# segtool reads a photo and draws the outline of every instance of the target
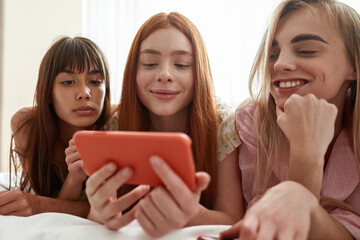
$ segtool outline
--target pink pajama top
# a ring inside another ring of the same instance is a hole
[[[334,145],[326,167],[324,171],[323,179],[322,183],[321,194],[343,202],[360,212],[360,188],[357,164],[355,156],[348,137],[346,131],[342,130],[338,136]],[[242,177],[242,184],[243,194],[249,207],[257,200],[255,195],[254,184],[254,163],[256,159],[256,141],[257,137],[255,132],[253,115],[254,111],[254,102],[249,102],[237,108],[236,115],[236,128],[242,142],[239,148],[239,165]],[[356,239],[360,239],[360,217],[352,213],[339,208],[337,208],[329,212],[329,215],[345,226],[348,230]],[[288,164],[284,156],[275,164],[270,181],[270,187],[271,187],[283,181],[287,180],[288,170]]]

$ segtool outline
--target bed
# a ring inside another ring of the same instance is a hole
[[[68,240],[83,239],[91,240],[92,239],[98,239],[117,240],[121,239],[132,240],[148,240],[152,239],[142,230],[136,220],[125,227],[117,231],[108,230],[105,226],[76,216],[60,213],[43,213],[27,217],[5,216],[0,216],[0,239],[5,240],[10,240],[14,239],[19,240],[33,240],[52,239],[50,240],[64,239]],[[210,236],[217,237],[218,233],[231,227],[227,225],[203,225],[184,228],[173,232],[159,239],[164,240],[177,240],[198,239],[199,236]],[[9,178],[7,173],[0,173],[0,184],[8,184]]]

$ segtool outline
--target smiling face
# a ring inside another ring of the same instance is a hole
[[[86,69],[81,73],[67,69],[57,75],[53,83],[52,90],[52,103],[55,111],[60,120],[60,126],[70,126],[79,129],[85,129],[90,127],[97,121],[101,114],[104,106],[105,92],[105,85],[104,78],[101,73],[90,64],[90,69]]]
[[[284,104],[291,94],[296,93],[303,96],[312,93],[318,98],[326,99],[327,101],[336,105],[338,109],[342,109],[346,93],[349,87],[350,81],[356,79],[354,69],[347,55],[344,43],[340,35],[335,28],[333,23],[328,19],[325,11],[315,7],[310,9],[305,9],[294,10],[288,13],[280,20],[276,30],[270,54],[271,85],[270,90],[271,94],[275,100],[277,106],[283,108]]]
[[[143,41],[140,46],[136,77],[137,93],[140,100],[149,110],[150,114],[162,117],[172,117],[181,114],[187,114],[189,105],[193,99],[194,91],[193,66],[193,57],[192,46],[190,42],[182,32],[173,27],[169,27],[156,30]]]

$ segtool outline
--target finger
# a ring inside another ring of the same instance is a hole
[[[14,194],[14,191],[4,191],[0,196],[0,206],[2,206],[8,204],[10,202],[14,201],[16,198],[16,194]]]
[[[128,193],[115,200],[110,202],[103,208],[102,212],[102,216],[103,220],[107,220],[112,218],[118,213],[123,211],[128,208],[145,195],[150,189],[150,187],[146,185],[140,185]]]
[[[235,224],[230,228],[222,232],[220,232],[220,239],[234,239],[239,237],[239,233],[243,222],[243,219]]]
[[[65,154],[67,154],[65,155],[73,153],[78,151],[76,145],[74,144],[69,145],[65,150]]]
[[[112,218],[107,221],[104,222],[104,225],[108,228],[112,230],[117,230],[127,225],[135,219],[134,209],[130,210],[130,211],[123,215],[122,214],[121,212],[117,214]]]
[[[75,146],[75,143],[73,138],[72,137],[69,141],[69,146]]]
[[[188,206],[182,208],[182,207],[178,205],[177,200],[173,198],[169,192],[162,187],[158,187],[151,192],[144,200],[141,205],[147,215],[152,221],[157,229],[161,229],[161,233],[166,233],[179,228],[183,227],[194,215],[198,213],[199,209],[199,204],[197,200],[193,199],[192,198],[192,202],[188,202]]]
[[[78,172],[79,170],[83,170],[83,164],[82,160],[79,160],[75,162],[68,167],[70,173],[71,172]]]
[[[210,182],[210,175],[208,173],[204,172],[197,172],[196,175],[196,181],[197,185],[194,191],[196,194],[200,196],[201,192],[207,188]]]
[[[278,230],[277,236],[273,236],[275,237],[274,238],[276,237],[276,239],[279,240],[296,239],[295,237],[295,233],[293,229],[288,227],[284,228],[282,228],[279,232]],[[305,237],[304,240],[306,239]]]
[[[161,229],[161,231],[165,232],[169,232],[171,229],[166,217],[156,204],[155,204],[152,199],[150,194],[148,196],[140,201],[137,207],[142,208],[144,212],[152,222],[156,229]]]
[[[135,212],[135,217],[138,221],[139,224],[146,233],[150,236],[154,238],[157,238],[162,236],[164,234],[162,234],[157,230],[155,225],[151,220],[146,214],[143,209],[144,208],[138,207],[136,207]]]
[[[245,216],[242,226],[240,230],[240,236],[243,238],[247,239],[251,239],[256,238],[259,226],[259,223],[260,225],[258,218],[254,215],[253,214]]]
[[[18,203],[20,202],[16,201],[11,201],[6,204],[1,206],[0,209],[0,215],[12,215],[13,212],[18,211],[23,209],[23,206]]]
[[[157,156],[154,156],[150,157],[150,162],[155,172],[159,177],[162,181],[166,187],[175,199],[184,197],[184,195],[189,196],[191,195],[191,191],[176,173],[159,157]],[[184,202],[180,204],[186,204]]]
[[[276,106],[276,113],[278,120],[284,113],[284,112],[280,107]]]
[[[305,240],[309,237],[307,237],[308,233],[308,231],[298,231],[294,233],[294,237],[291,239],[298,240]]]
[[[88,196],[92,196],[103,183],[114,174],[117,168],[115,164],[114,163],[110,163],[108,164],[107,164],[91,175],[87,181],[86,186],[86,193]]]
[[[131,168],[127,167],[121,169],[115,174],[103,182],[103,183],[94,193],[89,200],[90,201],[98,206],[99,206],[103,205],[106,201],[112,197],[116,197],[115,196],[117,189],[121,187],[128,179],[132,177],[133,171]]]
[[[258,234],[258,239],[269,240],[273,239],[277,239],[279,238],[275,238],[276,234],[276,230],[277,230],[276,226],[270,221],[262,221],[259,227]],[[290,239],[289,237],[288,239]]]

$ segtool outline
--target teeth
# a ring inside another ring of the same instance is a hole
[[[279,87],[282,88],[288,88],[295,87],[300,85],[304,85],[304,82],[298,81],[289,81],[283,82],[285,81],[280,81],[279,83]]]

